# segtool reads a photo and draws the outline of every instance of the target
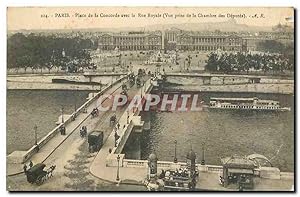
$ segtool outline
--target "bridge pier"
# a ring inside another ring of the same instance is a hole
[[[151,128],[151,119],[150,112],[147,112],[143,114],[144,123],[143,130],[146,131],[150,130]]]

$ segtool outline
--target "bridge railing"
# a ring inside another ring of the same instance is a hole
[[[146,160],[141,160],[127,159],[123,159],[123,167],[148,167],[148,161]],[[175,163],[170,161],[158,161],[157,163],[157,167],[161,168],[168,169],[172,168],[173,165],[178,166],[178,168],[183,168],[187,166],[187,163],[183,162],[179,162]],[[206,171],[205,169],[206,172],[215,173],[220,173],[223,171],[223,167],[222,166],[212,165],[206,165],[196,164],[196,166],[199,170],[200,168],[201,167],[205,167]]]
[[[223,167],[222,166],[214,165],[205,165],[207,172],[216,173],[224,172],[223,171]],[[198,169],[201,165],[199,164],[197,164]]]
[[[127,159],[123,159],[123,167],[140,167],[144,168],[148,166],[148,161],[146,160],[139,160]]]
[[[57,126],[44,137],[37,143],[38,144],[33,146],[24,154],[23,159],[23,163],[25,162],[35,154],[41,148],[55,136],[59,133],[59,130],[62,125],[66,125],[71,122],[73,121],[73,117],[75,116],[76,117],[87,107],[93,102],[98,99],[101,95],[107,91],[114,85],[122,81],[127,78],[127,75],[126,75],[122,77],[121,77],[107,86],[102,90],[99,92],[92,98],[87,101],[80,107],[74,112],[72,113],[70,117],[65,120],[64,123],[62,123]],[[70,134],[74,131],[70,131],[70,133],[68,134]]]

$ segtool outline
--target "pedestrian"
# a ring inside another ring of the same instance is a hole
[[[30,159],[29,167],[32,168],[33,167],[33,163]]]
[[[87,108],[88,107],[84,106],[83,111],[83,113],[87,113]]]
[[[25,175],[27,171],[27,166],[28,165],[24,164],[23,168]]]
[[[118,131],[120,129],[120,125],[118,121],[117,126]]]

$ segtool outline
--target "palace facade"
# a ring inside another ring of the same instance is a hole
[[[114,49],[123,50],[133,50],[131,51],[140,50],[161,50],[162,48],[162,35],[160,31],[157,31],[153,32],[132,32],[110,33],[105,33],[99,36],[98,43],[98,48],[101,50],[116,50]]]
[[[233,33],[219,32],[204,32],[188,31],[184,31],[176,28],[172,28],[165,31],[165,46],[167,50],[176,50],[176,49],[184,51],[213,51],[219,49],[225,51],[246,51],[246,43],[243,38]]]
[[[102,33],[98,38],[98,48],[101,50],[130,50],[134,51],[145,50],[168,50],[191,51],[199,51],[208,52],[217,50],[238,52],[251,51],[255,51],[259,42],[271,39],[279,40],[278,36],[274,37],[274,33],[262,34],[261,31],[259,36],[240,33],[238,34],[234,32],[223,32],[219,31],[209,32],[187,31],[175,28],[171,28],[164,31],[142,32],[132,32],[110,33]],[[284,37],[284,42],[291,40]]]

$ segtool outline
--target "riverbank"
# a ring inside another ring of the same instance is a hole
[[[119,76],[112,76],[108,75],[100,76],[94,76],[91,78],[87,76],[73,74],[75,75],[27,75],[25,76],[21,75],[7,76],[7,89],[12,90],[69,90],[99,90],[119,78]],[[66,83],[53,83],[53,80],[60,80]],[[92,85],[88,83],[100,84],[98,85]]]
[[[294,84],[288,83],[284,84],[280,84],[276,83],[277,84],[246,84],[226,85],[186,85],[167,87],[168,90],[173,91],[190,91],[209,92],[229,92],[250,93],[266,93],[287,94],[294,94]]]
[[[85,85],[72,84],[68,84],[62,83],[63,84],[54,83],[47,83],[29,82],[9,82],[8,80],[7,85],[7,89],[12,90],[79,90],[98,91],[100,90],[100,86]]]

